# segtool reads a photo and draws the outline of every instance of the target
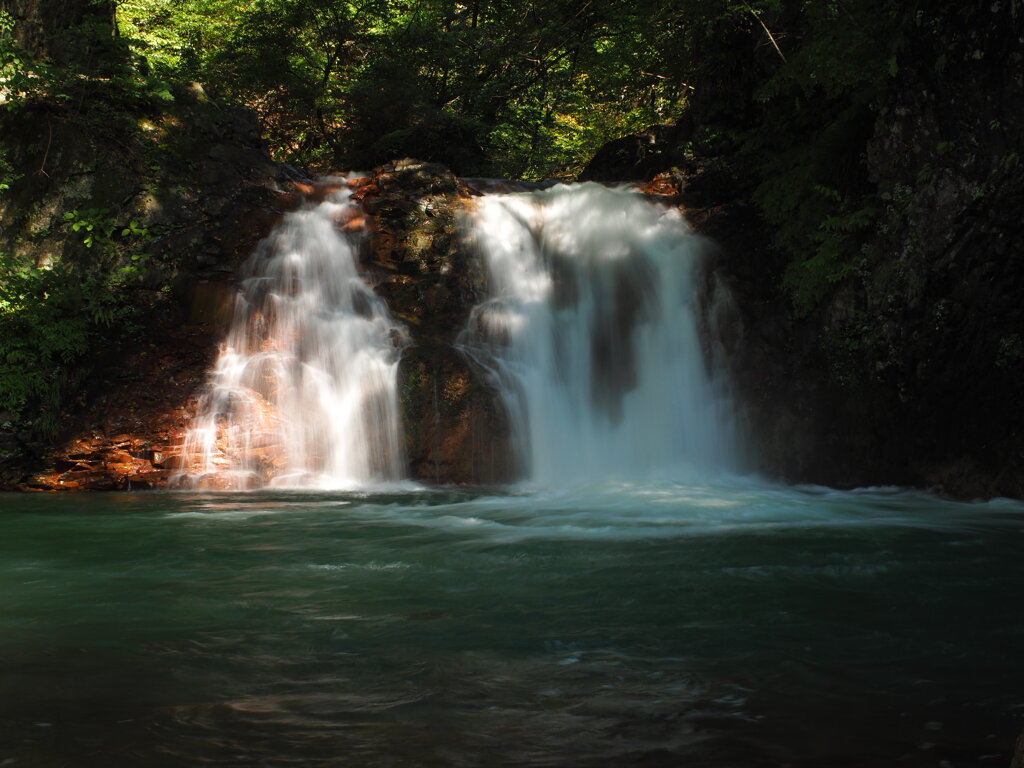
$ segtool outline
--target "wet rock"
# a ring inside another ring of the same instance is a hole
[[[402,160],[376,169],[370,181],[361,185],[352,196],[368,214],[365,225],[371,232],[362,260],[367,279],[388,303],[392,313],[407,323],[414,343],[452,343],[467,321],[472,308],[486,294],[487,270],[461,236],[459,220],[473,200],[469,188],[441,165]]]
[[[0,431],[0,453],[15,451],[18,447],[19,443],[16,434],[12,433],[13,432]]]
[[[119,486],[117,478],[110,472],[99,470],[72,471],[58,476],[48,475],[38,475],[32,478],[28,484],[33,487],[50,490],[116,490]]]
[[[608,142],[599,149],[579,177],[580,181],[622,182],[627,181],[643,181],[678,162],[678,148],[687,130],[683,123],[677,124],[652,126],[643,131]]]
[[[227,281],[207,279],[198,281],[194,286],[188,320],[192,324],[208,325],[220,331],[226,331],[233,314],[235,299],[237,291],[234,285]]]
[[[151,470],[139,472],[126,477],[126,488],[133,490],[143,490],[164,487],[170,474],[169,470],[151,469]]]
[[[414,479],[428,483],[489,484],[508,482],[519,476],[509,422],[498,392],[487,382],[485,374],[452,346],[415,346],[406,350],[399,367],[399,385],[401,409],[410,474]]]
[[[392,313],[406,324],[413,345],[405,350],[399,369],[399,386],[407,456],[412,478],[429,483],[484,484],[506,482],[518,476],[509,424],[498,394],[482,374],[453,346],[458,333],[465,327],[473,307],[487,294],[487,268],[460,231],[460,218],[472,204],[473,192],[447,169],[439,165],[405,160],[379,167],[368,180],[360,182],[353,196],[367,214],[364,225],[371,231],[362,262],[367,279],[388,304]]]

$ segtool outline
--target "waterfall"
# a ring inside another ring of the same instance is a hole
[[[341,232],[342,225],[359,214],[344,185],[321,203],[290,213],[244,264],[232,322],[183,450],[183,467],[176,484],[201,488],[232,489],[268,485],[349,488],[403,478],[405,471],[396,394],[396,371],[406,333],[357,272],[358,235]]]
[[[702,348],[701,317],[715,317],[702,303],[699,285],[702,246],[676,209],[652,202],[639,193],[586,184],[480,197],[467,223],[468,244],[487,264],[489,297],[474,308],[456,343],[495,386],[511,426],[514,461],[537,484],[553,485],[607,478],[684,478],[733,467],[735,452],[728,399],[709,369],[715,347]],[[405,478],[407,472],[398,403],[397,368],[408,335],[356,269],[363,234],[348,232],[362,216],[344,183],[324,200],[288,214],[243,266],[231,325],[183,446],[178,486],[218,489],[252,488],[267,485],[355,489]]]
[[[526,193],[484,196],[468,225],[489,268],[490,297],[475,308],[459,340],[463,349],[492,375],[515,427],[517,449],[533,483],[549,484],[617,477],[678,476],[732,468],[735,454],[728,401],[709,372],[698,329],[700,239],[691,233],[678,211],[650,202],[640,194],[589,183]]]

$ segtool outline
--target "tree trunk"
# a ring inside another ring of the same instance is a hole
[[[116,36],[114,0],[0,0],[0,9],[10,14],[15,19],[14,38],[17,44],[34,55],[50,59],[59,64],[84,63],[96,63],[100,59],[109,59],[114,53],[113,41]]]

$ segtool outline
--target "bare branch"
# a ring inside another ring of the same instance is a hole
[[[786,62],[786,58],[769,28],[766,26],[761,18],[749,5],[745,4],[747,8],[762,27],[772,45],[782,60]]]

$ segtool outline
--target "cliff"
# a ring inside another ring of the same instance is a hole
[[[938,488],[957,497],[1024,496],[1024,336],[1024,232],[1018,212],[1024,200],[1024,170],[1020,163],[1024,90],[1019,25],[1006,24],[1006,9],[994,4],[955,31],[944,25],[921,29],[901,55],[898,74],[881,100],[863,159],[871,191],[869,200],[878,213],[858,252],[846,255],[849,271],[805,318],[764,317],[741,287],[738,303],[750,312],[746,325],[753,337],[748,348],[737,350],[739,376],[766,468],[790,479],[849,485],[892,483]],[[764,355],[783,362],[757,372]]]
[[[165,199],[132,187],[140,178],[91,180],[93,175],[116,174],[124,159],[80,147],[72,160],[59,155],[53,161],[52,178],[74,177],[81,163],[93,163],[81,188],[66,184],[29,191],[22,189],[10,204],[49,212],[56,232],[45,238],[20,237],[11,227],[3,231],[28,259],[60,261],[76,258],[75,239],[58,230],[59,214],[80,200],[111,205],[141,195],[145,226],[163,233],[157,247],[178,253],[173,274],[150,275],[153,283],[175,285],[168,292],[138,287],[135,301],[145,306],[145,323],[133,336],[96,353],[87,363],[89,378],[71,403],[63,403],[59,432],[48,440],[23,423],[2,436],[7,457],[0,480],[6,487],[24,490],[101,490],[163,488],[180,464],[185,432],[191,423],[233,301],[235,269],[282,211],[315,200],[329,189],[308,179],[289,180],[263,156],[257,139],[247,148],[233,132],[205,138],[205,173],[192,181],[193,197]],[[398,372],[409,475],[424,482],[485,484],[510,481],[515,476],[506,418],[495,391],[452,343],[486,290],[486,272],[461,236],[457,217],[477,193],[442,166],[400,160],[349,182],[365,216],[337,225],[362,237],[360,272],[408,328],[410,341]],[[211,116],[194,103],[182,126],[194,132]],[[174,165],[162,169],[175,183]],[[225,127],[221,118],[209,127]]]

